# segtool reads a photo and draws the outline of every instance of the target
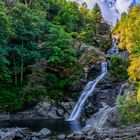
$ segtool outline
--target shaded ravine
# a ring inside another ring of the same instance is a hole
[[[79,99],[72,112],[68,120],[70,121],[75,120],[79,118],[83,107],[85,103],[85,102],[90,95],[92,94],[95,89],[96,86],[101,79],[105,76],[108,71],[107,68],[107,64],[109,63],[105,62],[102,62],[101,67],[101,73],[95,80],[88,82],[83,91],[82,92],[82,93]]]

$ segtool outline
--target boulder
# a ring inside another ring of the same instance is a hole
[[[51,135],[52,132],[48,129],[46,128],[42,128],[44,129],[41,129],[39,133],[40,133],[44,136],[48,136]]]
[[[32,137],[32,140],[40,140],[38,138],[34,137]]]
[[[57,112],[59,116],[63,116],[64,114],[64,110],[62,109],[58,109]]]
[[[32,132],[31,135],[33,137],[37,137],[41,136],[41,133],[39,132]]]
[[[0,139],[3,140],[13,140],[15,138],[21,138],[21,140],[23,136],[21,135],[24,130],[25,129],[17,128],[6,128],[4,129],[0,129]]]
[[[55,107],[56,106],[51,103],[52,102],[47,102],[43,101],[44,102],[41,102],[36,106],[34,110],[36,111],[37,115],[41,116],[45,118],[51,118],[56,119],[60,117],[57,115],[57,108]]]
[[[82,131],[76,131],[74,132],[66,137],[68,138],[66,139],[71,140],[84,140],[85,138],[84,133],[83,135]]]
[[[66,137],[65,134],[61,134],[59,135],[58,135],[56,139],[59,140],[65,140]]]

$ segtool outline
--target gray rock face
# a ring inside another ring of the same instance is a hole
[[[58,118],[57,113],[56,115],[57,109],[51,102],[44,102],[46,101],[39,103],[35,108],[36,113],[41,116],[45,118],[51,118],[55,119]]]
[[[13,114],[9,112],[4,111],[0,111],[0,121],[18,120],[27,120],[44,119],[58,119],[63,118],[67,119],[68,118],[71,111],[72,110],[75,103],[71,101],[69,102],[60,102],[60,103],[56,105],[54,102],[55,101],[43,101],[39,103],[32,109],[20,112],[18,112],[15,114]]]
[[[100,110],[87,120],[86,125],[86,126],[90,127],[89,126],[99,131],[101,131],[105,129],[109,129],[109,128],[113,127],[112,124],[112,123],[117,124],[117,115],[116,111],[117,113],[117,109],[118,108],[114,107],[105,106],[105,107],[100,109]]]

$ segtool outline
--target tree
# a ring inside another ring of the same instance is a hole
[[[2,1],[0,1],[0,55],[1,53],[0,58],[0,83],[1,81],[5,83],[6,82],[11,82],[11,78],[10,71],[8,67],[9,63],[9,60],[7,59],[8,55],[9,48],[8,45],[8,39],[10,35],[11,31],[10,26],[10,22],[9,18],[7,14],[7,10]]]
[[[21,3],[18,3],[11,9],[10,14],[12,22],[12,25],[11,25],[14,31],[14,37],[13,35],[10,41],[11,46],[11,50],[10,50],[12,62],[11,62],[13,66],[13,70],[15,77],[15,84],[17,85],[17,76],[20,72],[20,78],[21,84],[23,81],[23,73],[27,65],[31,64],[39,57],[38,48],[38,41],[40,37],[42,32],[41,27],[43,26],[45,19],[45,14],[44,12],[39,10],[40,9],[30,9],[29,6]]]
[[[63,26],[63,27],[65,31],[70,33],[71,32],[77,32],[79,30],[78,27],[79,19],[80,19],[78,4],[75,2],[65,2],[58,13],[58,14],[55,18],[54,24],[55,22],[55,24]]]

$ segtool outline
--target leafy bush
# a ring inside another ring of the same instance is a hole
[[[6,109],[11,111],[16,110],[18,110],[22,108],[23,104],[21,95],[20,95],[18,90],[17,92],[15,88],[14,90],[10,89],[6,90],[1,88],[0,93],[0,109]]]
[[[113,74],[115,74],[115,76],[117,76],[119,78],[123,79],[127,79],[128,78],[127,69],[129,65],[129,62],[125,60],[123,60],[120,56],[114,55],[113,55],[110,60],[110,64],[111,62],[110,67],[110,68]]]
[[[127,97],[123,96],[118,97],[119,109],[118,107],[119,117],[119,124],[120,126],[127,125],[133,123],[140,122],[140,104],[137,100],[137,93],[132,93],[131,92],[130,97],[126,98]]]

